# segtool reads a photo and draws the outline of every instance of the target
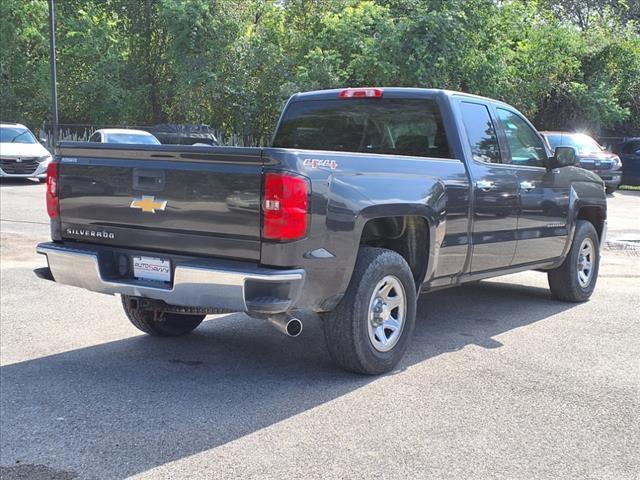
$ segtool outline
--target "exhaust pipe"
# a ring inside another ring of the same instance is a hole
[[[277,316],[272,316],[267,319],[273,326],[281,332],[290,337],[295,337],[299,336],[302,332],[303,328],[303,324],[301,320],[297,318],[293,317],[289,315],[279,315]]]

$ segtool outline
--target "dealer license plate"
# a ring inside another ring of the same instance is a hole
[[[171,265],[169,260],[154,257],[138,256],[133,256],[133,269],[135,278],[143,280],[148,280],[170,282],[171,276]]]

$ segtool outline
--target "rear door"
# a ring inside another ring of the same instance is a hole
[[[469,166],[473,183],[474,205],[472,233],[473,252],[470,272],[476,272],[507,267],[510,265],[515,252],[518,210],[518,191],[516,175],[510,165],[503,164],[494,119],[488,106],[480,101],[465,98],[458,102],[467,140],[463,143],[469,159]]]
[[[151,251],[164,251],[187,255],[216,256],[258,260],[260,255],[260,200],[262,169],[261,150],[257,148],[146,146],[120,146],[97,144],[63,145],[59,149],[60,167],[60,206],[63,238]]]
[[[571,174],[570,169],[558,169],[548,170],[545,166],[547,155],[543,140],[527,120],[514,110],[501,106],[496,106],[495,110],[499,127],[503,133],[505,160],[512,165],[517,178],[520,207],[518,222],[518,240],[513,265],[524,264],[558,257],[562,254],[568,235],[566,220],[568,215]]]

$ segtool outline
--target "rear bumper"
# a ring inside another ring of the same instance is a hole
[[[50,242],[37,245],[37,252],[47,257],[49,272],[38,269],[37,274],[40,278],[51,278],[56,282],[106,294],[120,294],[161,300],[171,305],[241,311],[257,314],[285,313],[294,307],[300,296],[306,273],[301,269],[271,269],[244,262],[202,258],[172,257],[173,269],[172,282],[166,283],[143,281],[132,278],[114,278],[109,273],[114,254],[127,256],[132,253],[159,256],[152,252],[137,252],[121,249],[108,249],[104,247],[82,244],[72,246]]]

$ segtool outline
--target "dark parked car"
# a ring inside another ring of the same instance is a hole
[[[174,145],[218,146],[218,141],[207,125],[173,124],[160,124],[147,129],[163,144]]]
[[[608,151],[590,136],[581,133],[559,132],[544,131],[540,133],[545,137],[552,149],[562,146],[568,146],[574,148],[578,162],[582,168],[593,171],[599,175],[604,181],[607,193],[612,193],[618,188],[621,183],[622,172],[621,170],[622,164],[620,158],[617,154]]]
[[[407,349],[415,323],[418,294],[528,269],[546,271],[552,295],[566,302],[588,301],[597,283],[601,244],[606,234],[606,199],[602,180],[592,172],[576,167],[575,148],[559,147],[552,153],[540,135],[519,111],[502,102],[456,92],[408,88],[360,88],[300,93],[290,99],[277,126],[272,146],[263,148],[126,145],[62,142],[49,168],[47,202],[53,241],[38,245],[38,252],[47,256],[47,266],[35,271],[41,278],[98,292],[121,295],[124,312],[135,327],[154,336],[184,335],[196,328],[207,314],[242,311],[272,324],[291,337],[302,331],[299,311],[313,311],[322,317],[326,345],[334,361],[348,370],[375,375],[393,369]],[[114,188],[83,193],[87,179]]]
[[[617,145],[614,149],[614,152],[618,154],[622,162],[622,184],[627,185],[640,186],[640,137],[629,139],[621,144]]]

